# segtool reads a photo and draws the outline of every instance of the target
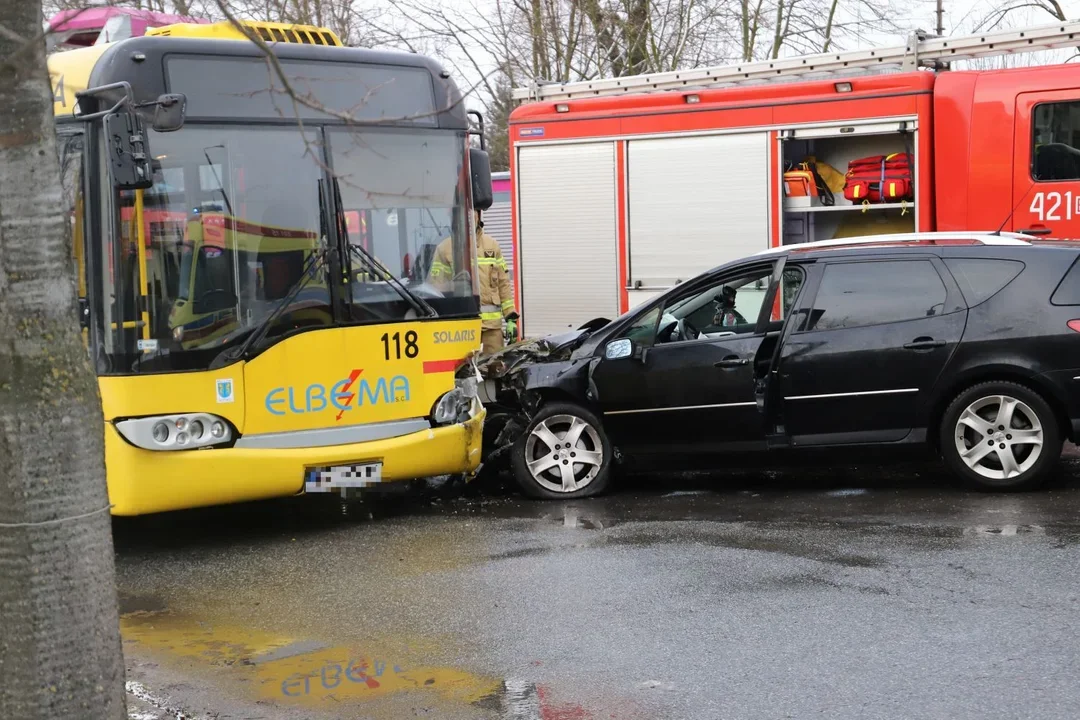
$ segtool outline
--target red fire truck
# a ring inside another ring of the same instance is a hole
[[[562,331],[598,316],[613,317],[710,267],[777,245],[875,233],[963,229],[1020,231],[1050,237],[1080,237],[1080,67],[1069,63],[1003,70],[941,71],[957,60],[1080,45],[1080,21],[969,37],[912,39],[905,46],[567,84],[550,84],[519,90],[510,128],[517,302],[522,314],[522,332],[531,337]],[[869,202],[837,192],[831,205],[818,198],[788,196],[783,173],[809,159],[845,175],[852,160],[910,153],[910,194]]]

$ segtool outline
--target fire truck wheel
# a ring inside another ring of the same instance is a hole
[[[1032,489],[1044,483],[1057,467],[1063,442],[1058,420],[1048,403],[1034,391],[1013,382],[996,381],[978,384],[959,394],[945,411],[940,429],[939,442],[944,461],[951,470],[975,489],[990,491],[1011,491]]]
[[[567,499],[593,496],[603,491],[609,483],[613,456],[612,448],[600,422],[593,413],[576,404],[557,402],[543,406],[514,445],[511,461],[515,478],[525,493],[532,497],[546,499]]]

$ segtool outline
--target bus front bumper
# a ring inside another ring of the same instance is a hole
[[[113,515],[128,516],[294,495],[304,492],[305,474],[309,468],[382,462],[382,482],[409,480],[439,475],[475,472],[480,465],[482,429],[486,413],[482,409],[467,421],[387,439],[353,444],[291,449],[247,449],[233,448],[168,452],[144,450],[125,442],[112,423],[106,423],[105,445],[109,495]]]

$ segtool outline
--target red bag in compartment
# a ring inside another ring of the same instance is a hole
[[[873,156],[854,160],[849,163],[844,189],[844,197],[854,203],[861,203],[865,201],[876,203],[898,202],[913,199],[912,160],[911,154],[906,152],[887,155]]]

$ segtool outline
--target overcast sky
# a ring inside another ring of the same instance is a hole
[[[904,44],[909,31],[920,29],[932,32],[936,24],[936,0],[898,0],[897,6],[910,8],[911,15],[895,20],[904,30],[896,34],[883,34],[866,27],[860,14],[870,20],[870,11],[861,3],[846,3],[852,9],[846,17],[836,19],[853,27],[854,40],[847,38],[843,49],[848,50]],[[1010,6],[1022,6],[1035,0],[1012,0],[1008,4],[998,0],[942,0],[944,13],[943,23],[946,34],[967,34],[979,31],[978,26],[998,8]],[[463,89],[473,87],[481,78],[457,48],[443,46],[439,54],[444,62],[450,65]],[[473,14],[472,23],[483,24],[487,6],[493,5],[493,0],[441,0],[445,7],[464,20],[465,15]],[[1048,54],[1015,56],[1007,60],[981,61],[979,67],[1054,62],[1062,62],[1077,53],[1066,50]],[[1053,22],[1055,18],[1039,8],[1022,8],[1010,12],[1006,26],[1019,27]],[[1068,18],[1080,20],[1080,0],[1060,0]],[[495,57],[485,52],[485,48],[472,48],[471,53],[475,56],[488,58],[481,63],[495,66]],[[363,5],[383,10],[387,7],[385,0],[359,0]],[[423,45],[423,32],[417,29],[413,31]],[[481,98],[478,93],[469,105],[478,105]],[[786,55],[795,54],[790,50],[786,50]]]

